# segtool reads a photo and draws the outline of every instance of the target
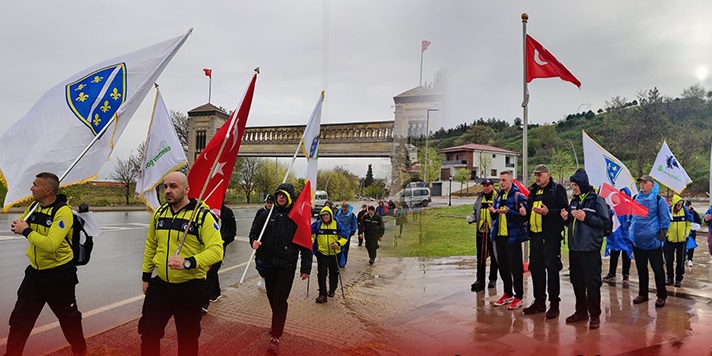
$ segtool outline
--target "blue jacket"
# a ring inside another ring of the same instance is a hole
[[[508,243],[511,244],[519,243],[528,240],[525,223],[527,218],[520,215],[519,208],[515,202],[515,195],[519,195],[517,199],[519,205],[523,205],[526,209],[528,204],[526,196],[520,192],[515,184],[513,184],[507,196],[506,202],[501,200],[505,193],[502,189],[499,191],[493,205],[494,210],[505,206],[509,209],[506,214],[507,221]],[[490,239],[493,240],[498,236],[500,214],[496,214],[497,216],[493,222],[493,226],[490,233]]]
[[[358,221],[357,217],[353,212],[353,206],[350,205],[348,210],[345,214],[342,209],[338,209],[336,213],[336,219],[340,222],[343,227],[343,229],[347,232],[349,237],[356,233],[358,229]]]
[[[648,209],[648,213],[646,217],[636,216],[632,216],[629,232],[629,236],[635,247],[644,250],[653,250],[661,247],[663,242],[658,240],[657,236],[660,229],[669,229],[671,217],[669,207],[665,199],[658,196],[659,187],[656,182],[653,189],[648,195],[639,192],[634,200],[643,205]]]

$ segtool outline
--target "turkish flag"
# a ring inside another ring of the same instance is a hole
[[[600,194],[613,209],[617,216],[628,215],[647,216],[648,210],[647,208],[634,200],[633,199],[607,183],[603,183]]]
[[[257,75],[255,73],[240,106],[221,127],[196,159],[191,168],[188,175],[188,181],[190,189],[188,194],[189,198],[198,198],[206,182],[209,182],[202,199],[219,218],[221,208],[238,153],[251,105]],[[210,176],[212,165],[217,160],[215,171]],[[225,145],[219,157],[218,156],[224,141]]]
[[[423,52],[428,49],[428,48],[431,43],[431,41],[425,40],[422,41],[421,52]]]
[[[522,183],[515,179],[513,179],[513,184],[515,184],[517,186],[518,190],[528,198],[530,193],[530,192]]]
[[[548,51],[540,44],[527,34],[526,39],[526,82],[529,83],[532,79],[539,78],[543,78],[558,77],[575,85],[580,88],[581,84],[579,80],[575,78],[573,74],[562,64]]]
[[[296,200],[288,216],[290,218],[297,224],[297,229],[292,241],[294,243],[300,246],[310,249],[312,248],[311,229],[311,182],[308,180],[305,186]]]
[[[212,69],[204,68],[203,70],[205,75],[209,77],[213,76],[212,75]]]

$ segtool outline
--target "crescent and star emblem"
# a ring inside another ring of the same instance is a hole
[[[548,64],[548,62],[541,59],[538,49],[535,49],[534,52],[534,60],[538,65],[543,66]]]

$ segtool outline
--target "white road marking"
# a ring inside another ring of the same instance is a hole
[[[131,303],[135,302],[144,298],[144,295],[139,295],[105,306],[86,312],[82,313],[82,319],[86,318],[105,312],[112,310]],[[33,329],[30,335],[38,334],[59,327],[59,322],[53,322],[48,324],[37,327]],[[248,262],[244,262],[230,267],[225,268],[221,268],[218,273],[220,274],[229,271],[245,266]],[[7,344],[7,337],[0,339],[0,346],[3,346]]]

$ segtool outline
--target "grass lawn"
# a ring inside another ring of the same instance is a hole
[[[475,233],[475,226],[467,223],[465,217],[472,213],[472,204],[458,206],[431,208],[423,210],[416,220],[411,213],[408,217],[408,222],[404,227],[402,237],[398,239],[397,246],[391,250],[395,255],[405,257],[436,257],[459,256],[472,256],[476,254]],[[562,245],[562,256],[568,256],[568,245]],[[388,220],[386,223],[393,224],[392,220]]]

